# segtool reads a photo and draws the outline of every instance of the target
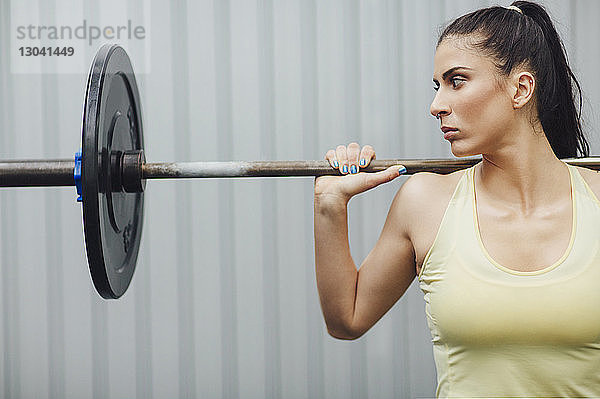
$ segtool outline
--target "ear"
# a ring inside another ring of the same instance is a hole
[[[535,87],[535,80],[532,74],[528,72],[521,72],[516,75],[514,82],[515,82],[514,90],[513,103],[513,108],[516,109],[522,108],[524,106],[529,102],[533,95]]]

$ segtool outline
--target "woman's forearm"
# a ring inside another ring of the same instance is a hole
[[[322,310],[329,334],[337,338],[346,339],[353,339],[352,324],[356,293],[356,285],[358,273],[350,252],[348,236],[347,209],[347,200],[334,196],[316,196],[314,201],[315,262],[317,285]]]

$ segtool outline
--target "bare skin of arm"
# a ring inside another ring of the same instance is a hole
[[[387,170],[370,179],[371,173],[359,173],[353,176],[332,177],[336,179],[343,179],[347,177],[364,177],[348,190],[315,184],[314,220],[316,277],[321,306],[329,334],[338,339],[357,339],[370,329],[395,303],[403,294],[416,276],[415,255],[409,232],[409,226],[419,202],[418,196],[427,178],[422,174],[414,174],[402,185],[393,200],[380,236],[376,244],[357,270],[350,253],[348,237],[347,208],[349,199],[354,191],[362,192],[395,178],[398,174],[393,170]]]

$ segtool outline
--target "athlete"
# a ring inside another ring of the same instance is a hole
[[[568,64],[562,42],[546,10],[536,3],[518,0],[509,7],[489,7],[461,16],[449,24],[438,39],[434,59],[433,83],[436,93],[429,112],[439,120],[442,133],[456,158],[482,154],[482,161],[472,167],[448,174],[417,173],[408,178],[395,195],[378,241],[357,270],[349,249],[347,208],[350,197],[397,178],[403,171],[399,165],[377,173],[359,172],[375,158],[375,148],[354,143],[327,151],[325,157],[343,176],[321,176],[314,180],[314,222],[316,275],[321,307],[330,336],[350,340],[360,338],[399,300],[416,277],[424,294],[426,315],[432,338],[437,375],[437,397],[600,397],[600,176],[596,171],[566,164],[562,159],[589,156],[589,147],[581,127],[581,89]]]

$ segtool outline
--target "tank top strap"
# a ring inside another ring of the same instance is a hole
[[[446,208],[433,243],[426,254],[418,277],[420,280],[426,268],[428,272],[436,273],[431,269],[441,268],[445,259],[452,251],[456,244],[456,239],[465,228],[464,214],[469,212],[471,194],[470,175],[474,167],[473,166],[462,171],[463,174],[456,185],[454,191]]]
[[[569,168],[572,173],[575,191],[579,197],[596,205],[600,210],[600,201],[595,194],[591,188],[585,180],[577,167],[567,164],[566,164]]]

